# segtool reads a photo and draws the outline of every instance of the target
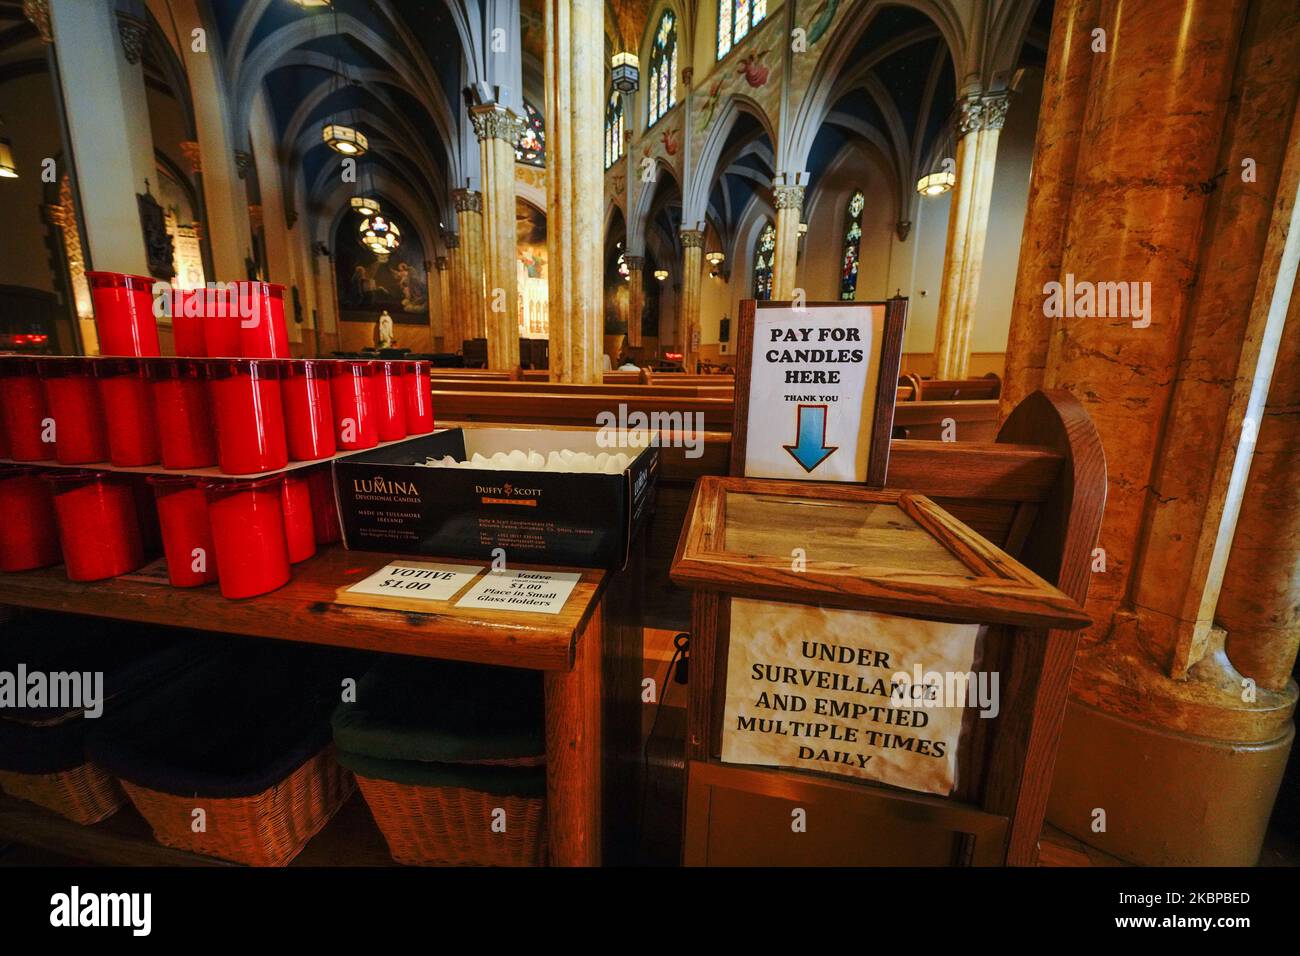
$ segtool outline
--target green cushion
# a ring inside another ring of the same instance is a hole
[[[390,656],[377,664],[358,682],[356,702],[339,704],[332,717],[334,738],[341,751],[389,760],[443,763],[535,757],[545,754],[544,719],[541,676],[538,672]]]
[[[360,776],[416,786],[465,788],[500,796],[543,797],[546,790],[546,767],[507,767],[492,765],[447,764],[412,761],[386,760],[339,750],[337,756],[339,763]]]

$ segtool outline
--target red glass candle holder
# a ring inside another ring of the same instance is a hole
[[[313,556],[317,549],[310,480],[301,470],[284,473],[281,490],[287,552],[290,563],[295,564]]]
[[[211,467],[217,464],[217,450],[207,387],[202,362],[182,359],[164,359],[148,363],[147,369],[153,393],[161,460],[164,468],[178,470]]]
[[[56,455],[55,442],[45,443],[43,437],[57,437],[55,431],[46,427],[47,407],[36,360],[19,357],[0,357],[0,416],[8,446],[8,457],[21,462],[29,462],[54,459]]]
[[[255,281],[241,281],[234,284],[238,289],[240,308],[239,336],[240,340],[240,355],[247,358],[277,358],[288,359],[290,355],[284,309],[284,285]]]
[[[0,514],[5,518],[0,524],[0,572],[18,572],[55,565],[61,560],[58,531],[49,488],[40,476],[40,470],[30,466],[0,465]]]
[[[233,358],[241,356],[240,331],[240,321],[241,305],[237,287],[232,284],[222,292],[210,288],[202,293],[202,324],[206,356],[215,358]]]
[[[154,306],[153,288],[156,280],[149,277],[92,271],[85,274],[91,289],[95,321],[101,355],[110,356],[147,357],[161,355]]]
[[[217,436],[218,466],[226,474],[244,475],[280,469],[288,463],[282,401],[282,364],[273,361],[238,359],[206,362],[211,407]]]
[[[151,393],[143,362],[135,359],[102,359],[92,364],[108,433],[109,459],[114,466],[127,467],[155,464],[159,459],[159,442]]]
[[[372,386],[373,371],[369,363],[364,361],[342,361],[335,364],[331,386],[337,448],[348,450],[359,450],[373,447],[379,443],[377,417]]]
[[[434,430],[434,413],[432,405],[430,363],[423,361],[408,361],[404,364],[403,384],[406,406],[406,429],[408,435],[428,434]]]
[[[226,598],[246,598],[270,592],[284,585],[290,578],[290,573],[281,494],[282,480],[280,475],[250,480],[207,480],[200,483],[208,498],[208,512],[216,555],[220,590]]]
[[[63,464],[82,464],[106,461],[109,457],[107,430],[93,373],[93,360],[81,358],[57,358],[40,361],[39,366],[49,419],[53,421],[56,459]]]
[[[140,567],[144,560],[134,492],[131,482],[123,476],[101,471],[55,469],[41,475],[51,490],[66,573],[69,580],[81,582],[100,580],[127,573]]]
[[[312,461],[335,455],[336,447],[330,380],[333,363],[328,361],[308,360],[286,362],[284,369],[283,393],[286,436],[289,459],[296,461]]]
[[[204,324],[204,301],[206,293],[205,289],[181,289],[173,291],[170,297],[173,340],[173,353],[179,357],[204,357],[208,355]]]
[[[403,363],[396,361],[373,361],[372,382],[378,429],[379,441],[403,440],[407,434],[406,411],[406,398],[403,376]]]
[[[333,480],[333,470],[331,464],[307,469],[310,488],[314,523],[315,539],[319,546],[338,542],[342,537]]]
[[[216,581],[218,577],[216,555],[209,519],[206,493],[199,485],[199,479],[187,476],[151,475],[147,480],[155,495],[169,580],[175,587],[197,587]]]

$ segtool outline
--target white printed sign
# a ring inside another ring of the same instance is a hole
[[[949,796],[955,785],[962,720],[969,705],[991,718],[999,710],[996,674],[971,674],[979,625],[915,620],[884,614],[736,598],[732,599],[721,760],[729,762],[809,770],[872,780],[916,791]]]
[[[353,593],[435,601],[447,601],[477,575],[484,570],[484,566],[395,560],[346,590]]]
[[[846,303],[842,306],[762,307],[755,309],[744,471],[745,477],[860,482],[866,481],[886,313],[884,304]]]
[[[581,573],[507,569],[489,573],[480,580],[457,602],[456,607],[558,614],[581,577]]]

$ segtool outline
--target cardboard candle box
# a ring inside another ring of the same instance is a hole
[[[627,562],[630,546],[653,507],[658,465],[657,448],[601,447],[596,432],[458,427],[342,457],[334,462],[334,480],[345,544],[350,549],[492,560],[494,549],[504,549],[508,562],[622,568]],[[457,468],[424,466],[425,459],[449,455],[460,461],[518,449],[546,454],[552,451],[627,453],[632,460],[621,474],[605,474]]]

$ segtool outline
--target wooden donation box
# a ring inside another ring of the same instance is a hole
[[[698,483],[672,569],[672,580],[693,590],[685,862],[690,865],[928,865],[1004,863],[1020,780],[1050,772],[1052,753],[1033,753],[1018,730],[1034,720],[1037,679],[1049,630],[1081,629],[1090,620],[1076,602],[922,495],[857,485],[705,476]]]

